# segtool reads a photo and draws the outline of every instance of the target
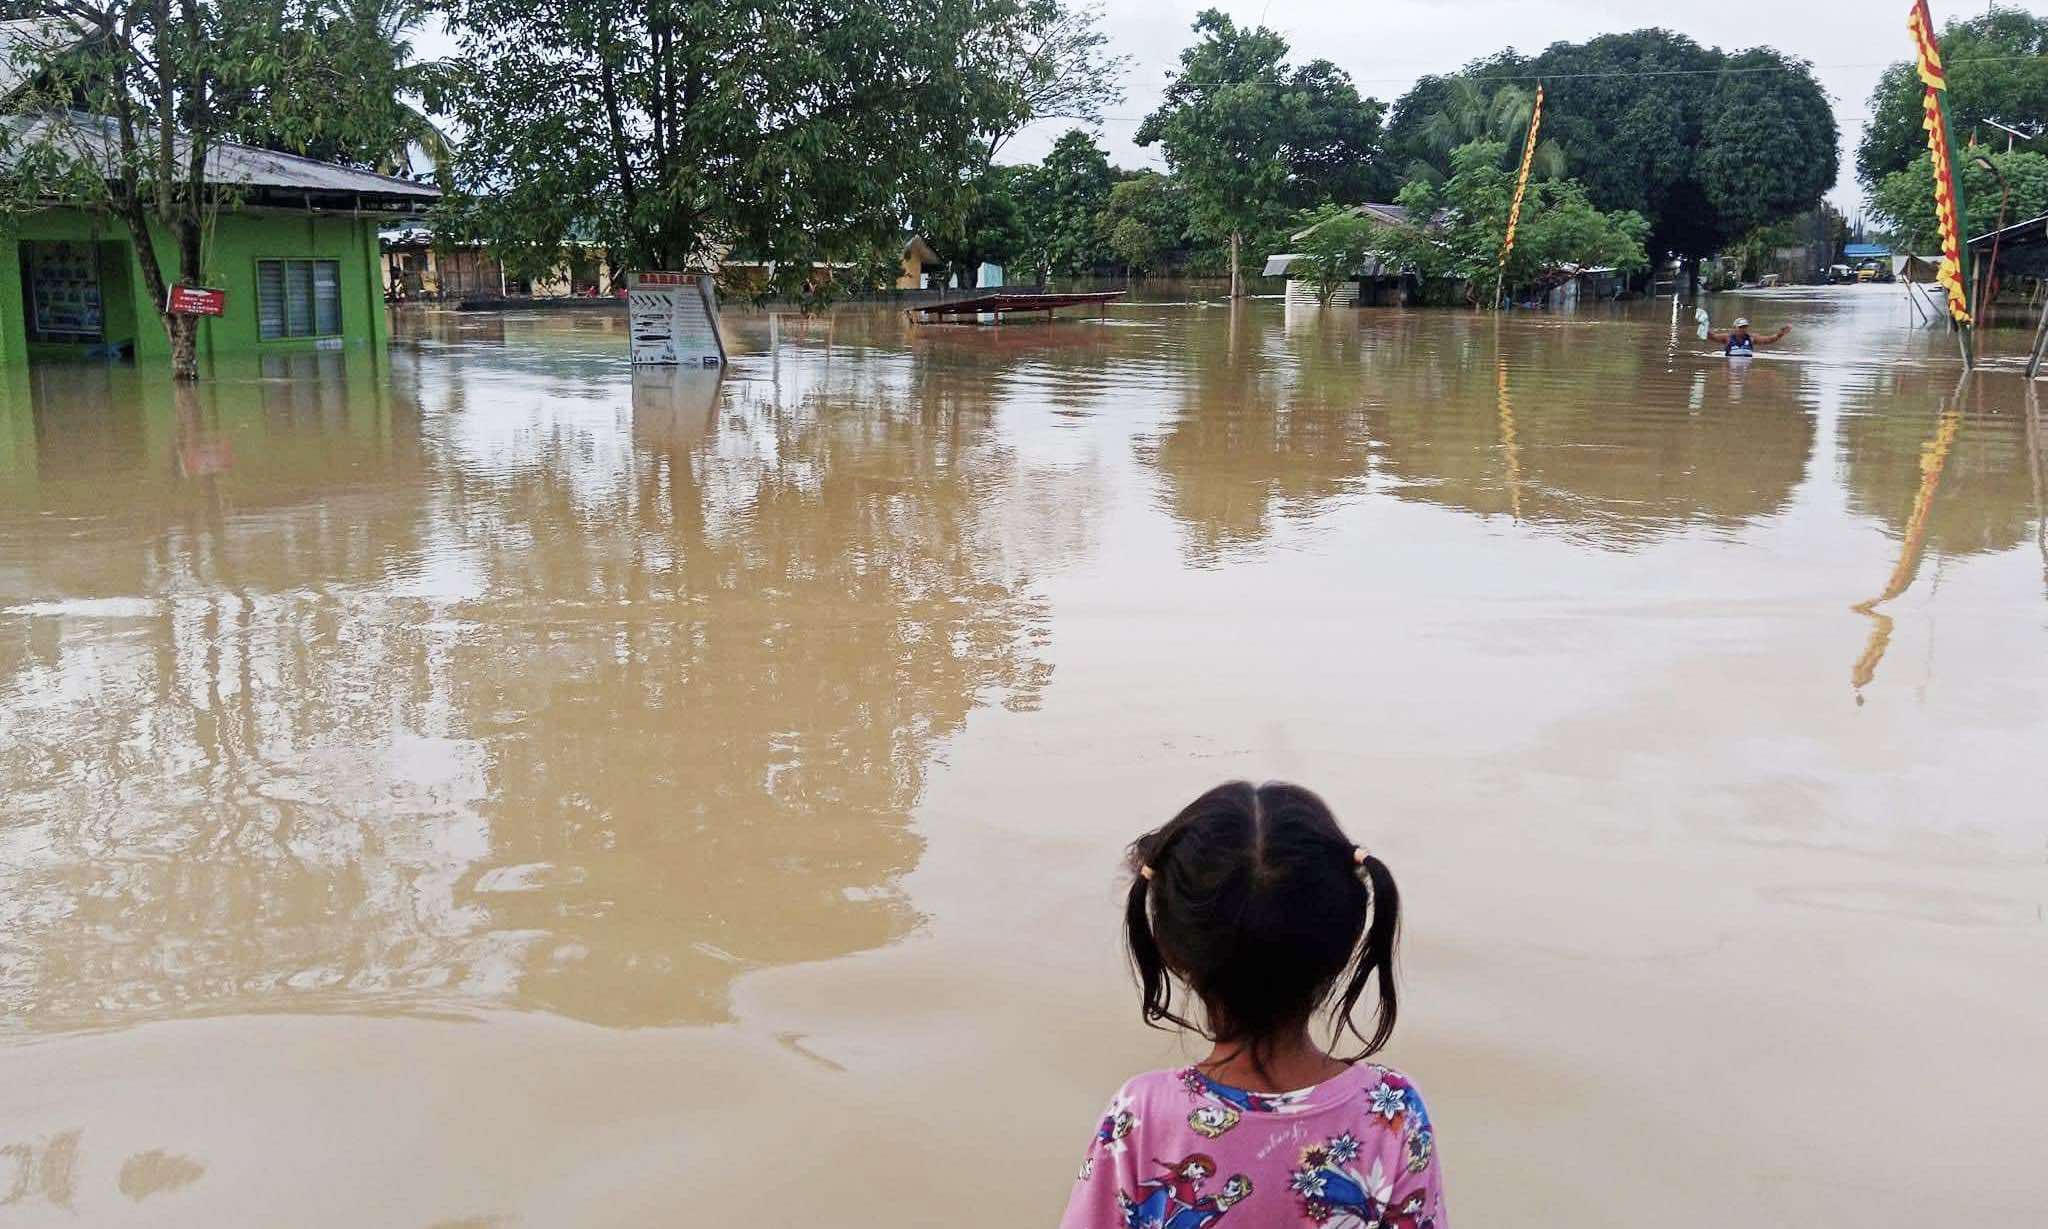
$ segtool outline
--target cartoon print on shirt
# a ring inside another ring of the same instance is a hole
[[[1212,1080],[1193,1066],[1181,1070],[1180,1079],[1188,1091],[1199,1097],[1207,1097],[1234,1107],[1241,1111],[1278,1114],[1300,1112],[1313,1089],[1282,1093],[1265,1093],[1235,1088]]]
[[[1432,1123],[1420,1097],[1405,1076],[1373,1063],[1359,1061],[1350,1071],[1296,1095],[1233,1089],[1186,1067],[1146,1074],[1121,1090],[1090,1136],[1084,1174],[1062,1223],[1065,1229],[1255,1229],[1253,1221],[1279,1229],[1442,1229],[1447,1224]],[[1231,1214],[1249,1198],[1263,1211]],[[1254,1186],[1261,1192],[1287,1189],[1283,1195],[1253,1198]]]
[[[1098,1129],[1096,1143],[1114,1155],[1121,1155],[1125,1147],[1124,1140],[1130,1133],[1137,1121],[1128,1108],[1113,1108],[1103,1119]]]
[[[1190,1128],[1200,1135],[1213,1140],[1221,1137],[1241,1122],[1242,1115],[1236,1108],[1228,1105],[1201,1104],[1195,1107],[1188,1119]]]
[[[1119,1191],[1117,1201],[1127,1229],[1203,1229],[1219,1220],[1230,1208],[1250,1195],[1253,1186],[1248,1175],[1234,1174],[1215,1195],[1202,1193],[1203,1183],[1216,1172],[1216,1162],[1205,1153],[1195,1153],[1178,1162],[1153,1161],[1161,1172],[1138,1183],[1143,1199]]]
[[[1120,1157],[1127,1147],[1125,1141],[1139,1122],[1132,1109],[1135,1101],[1126,1093],[1120,1092],[1112,1101],[1100,1123],[1090,1149],[1091,1161],[1096,1147]]]
[[[1200,1196],[1194,1204],[1174,1212],[1166,1223],[1166,1229],[1204,1229],[1221,1219],[1230,1208],[1250,1195],[1253,1188],[1249,1175],[1236,1174],[1226,1181],[1222,1189],[1217,1194]]]

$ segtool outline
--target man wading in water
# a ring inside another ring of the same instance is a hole
[[[1732,333],[1707,332],[1707,340],[1724,345],[1724,354],[1731,357],[1753,355],[1755,346],[1769,346],[1781,340],[1790,332],[1790,325],[1782,326],[1777,332],[1767,337],[1756,336],[1750,332],[1749,321],[1745,318],[1738,318],[1734,323]]]

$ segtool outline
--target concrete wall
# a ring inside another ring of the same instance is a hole
[[[208,248],[205,284],[226,291],[225,314],[202,322],[198,344],[202,361],[217,354],[266,353],[320,348],[323,339],[294,338],[265,341],[258,337],[256,282],[258,260],[284,258],[334,259],[339,265],[342,345],[383,347],[388,335],[375,219],[292,211],[263,211],[221,215]],[[0,237],[0,365],[83,351],[84,347],[58,343],[28,344],[28,307],[21,275],[21,243],[36,241],[83,241],[98,244],[105,334],[109,342],[132,339],[138,361],[168,361],[168,340],[146,287],[128,232],[122,224],[78,209],[54,208],[23,216]],[[175,280],[176,248],[161,231],[155,231],[156,253],[167,282]]]

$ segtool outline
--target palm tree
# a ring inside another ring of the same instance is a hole
[[[446,83],[450,70],[447,63],[415,59],[410,38],[436,10],[434,0],[317,0],[308,6],[294,35],[322,48],[321,69],[265,99],[265,129],[244,135],[246,142],[324,160],[371,168],[410,178],[415,149],[424,154],[440,173],[453,154],[451,141],[426,114],[425,107]]]
[[[1443,179],[1451,151],[1474,141],[1505,141],[1508,155],[1519,160],[1519,143],[1529,124],[1534,105],[1534,93],[1517,83],[1505,82],[1491,86],[1476,78],[1459,76],[1448,79],[1450,93],[1443,108],[1424,119],[1422,134],[1436,161],[1418,160],[1409,170],[1410,177],[1439,182]],[[1536,148],[1532,173],[1544,179],[1562,178],[1566,173],[1566,158],[1563,149],[1554,139],[1542,138]]]

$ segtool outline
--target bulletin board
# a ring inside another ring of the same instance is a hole
[[[103,334],[104,326],[96,246],[89,243],[65,242],[36,242],[23,245],[27,249],[33,332],[47,338],[99,339]]]

